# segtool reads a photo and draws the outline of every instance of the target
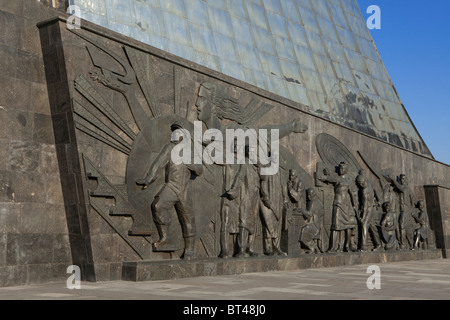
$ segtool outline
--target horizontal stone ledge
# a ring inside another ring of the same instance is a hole
[[[165,280],[194,277],[230,275],[259,272],[288,271],[315,268],[327,268],[348,265],[371,264],[380,264],[384,263],[417,260],[443,259],[442,250],[425,250],[423,251],[370,252],[342,253],[329,253],[313,255],[306,254],[302,255],[285,257],[269,257],[265,256],[245,258],[238,258],[222,259],[218,258],[210,259],[201,259],[189,261],[179,260],[123,262],[122,267],[122,280],[127,281],[146,281]]]

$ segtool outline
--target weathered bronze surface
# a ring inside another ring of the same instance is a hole
[[[158,95],[165,94],[156,89],[159,75],[151,56],[126,45],[121,54],[116,53],[82,32],[71,31],[89,44],[85,46],[92,62],[89,80],[79,73],[74,82],[74,87],[89,103],[73,101],[76,129],[128,156],[124,189],[113,185],[85,155],[85,168],[87,177],[98,181],[96,189],[90,192],[90,204],[122,237],[138,254],[141,259],[159,259],[153,254],[179,252],[178,256],[187,260],[195,259],[199,242],[203,247],[202,257],[245,258],[264,254],[285,256],[302,248],[311,254],[380,250],[433,248],[434,238],[422,200],[418,209],[414,206],[415,201],[403,174],[397,179],[392,177],[391,172],[381,173],[369,159],[360,153],[363,162],[372,166],[368,172],[338,138],[323,133],[316,136],[317,151],[323,162],[318,162],[315,178],[309,175],[296,160],[297,156],[281,144],[279,150],[269,150],[270,160],[280,166],[275,175],[262,175],[263,164],[259,161],[251,163],[252,148],[248,141],[241,145],[234,143],[234,160],[237,160],[238,150],[245,149],[244,164],[219,161],[194,163],[175,163],[171,154],[184,139],[191,146],[196,134],[194,121],[202,123],[202,133],[214,128],[215,134],[223,138],[229,129],[256,129],[277,130],[280,139],[308,131],[308,126],[297,120],[285,124],[261,123],[260,119],[273,109],[272,105],[252,96],[247,104],[225,92],[219,83],[201,82],[196,89],[196,119],[191,117],[187,108],[185,112],[182,106],[190,101],[183,101],[183,70],[175,66],[172,71],[173,113],[167,112],[161,104]],[[102,96],[96,88],[95,82],[122,95],[135,123],[127,123]],[[115,228],[105,211],[114,216],[131,216],[134,222],[127,234]],[[200,148],[193,151],[204,155],[216,142],[227,148],[227,141],[201,140]],[[108,210],[97,201],[101,198],[114,198],[115,202]],[[146,244],[133,244],[132,238],[143,238],[152,243],[152,253]],[[117,134],[95,114],[100,113],[119,130]],[[144,99],[138,100],[135,88],[137,83]],[[258,139],[258,143],[270,144],[270,135],[267,140]],[[303,216],[301,225],[292,222]],[[281,238],[292,238],[296,234],[297,240]],[[294,242],[299,249],[292,248]]]

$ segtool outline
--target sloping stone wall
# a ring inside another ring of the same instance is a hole
[[[43,57],[37,23],[59,13],[35,1],[2,1],[0,3],[0,84],[1,88],[0,93],[0,286],[25,285],[64,279],[67,267],[72,264],[72,260],[59,171],[51,111],[47,88]]]

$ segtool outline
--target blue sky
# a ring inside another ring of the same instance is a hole
[[[357,0],[365,19],[372,15],[365,12],[370,5],[378,5],[381,10],[381,30],[371,30],[372,36],[388,72],[411,119],[436,160],[450,164],[450,4],[450,0],[435,0],[431,1],[419,0]]]

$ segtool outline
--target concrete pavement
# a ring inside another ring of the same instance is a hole
[[[450,259],[439,259],[378,264],[380,277],[368,270],[369,265],[340,266],[340,267],[277,272],[254,273],[226,276],[188,278],[173,280],[138,282],[117,281],[92,283],[82,281],[80,289],[68,289],[65,283],[55,283],[22,287],[12,287],[0,288],[0,300],[7,300],[106,300],[251,300],[349,300],[360,299],[375,300],[417,299],[450,300]],[[368,289],[368,279],[370,285],[380,284],[380,289]]]

